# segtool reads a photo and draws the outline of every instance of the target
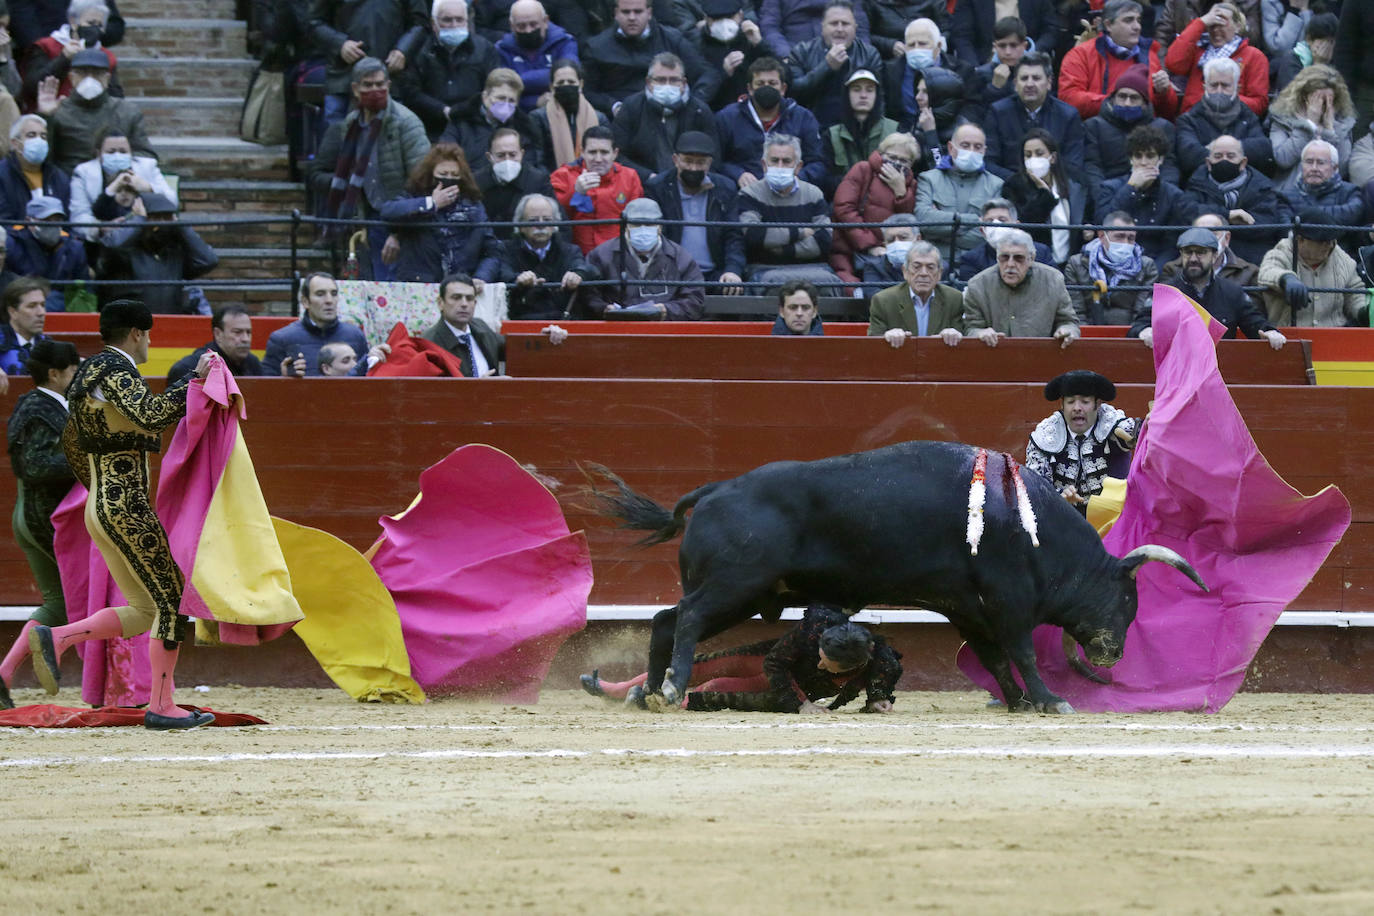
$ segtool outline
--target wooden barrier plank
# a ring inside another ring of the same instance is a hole
[[[1015,382],[1044,382],[1069,369],[1086,368],[1101,372],[1120,384],[1154,382],[1153,352],[1136,341],[1084,339],[1065,349],[1050,339],[1005,339],[994,349],[970,339],[953,348],[934,338],[914,338],[898,350],[875,338],[800,337],[628,334],[583,334],[575,330],[566,342],[556,347],[542,334],[507,334],[507,372],[520,378],[693,378],[777,380]],[[1257,341],[1223,341],[1218,350],[1223,377],[1231,384],[1312,385],[1310,344],[1294,340],[1279,351]]]

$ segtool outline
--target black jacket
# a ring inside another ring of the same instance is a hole
[[[683,60],[693,95],[709,99],[714,93],[715,78],[706,79],[705,65],[696,47],[675,29],[653,22],[648,35],[633,39],[621,35],[615,26],[593,36],[580,47],[580,57],[586,74],[585,97],[599,110],[611,116],[615,104],[643,91],[645,78],[652,58],[661,52],[672,52]]]
[[[865,41],[855,38],[848,50],[848,58],[844,66],[837,70],[831,69],[826,60],[829,47],[823,38],[818,37],[795,44],[785,64],[787,68],[788,95],[810,110],[816,117],[822,129],[839,122],[848,110],[848,94],[845,81],[853,72],[863,69],[880,76],[883,60],[878,51]],[[883,110],[883,101],[880,94],[874,110]]]
[[[1374,43],[1374,5],[1364,0],[1345,0],[1341,7],[1339,24],[1332,64],[1341,74],[1352,93],[1358,83],[1374,84],[1374,55],[1370,52]]]
[[[1249,179],[1240,189],[1234,205],[1227,205],[1223,192],[1212,179],[1205,165],[1194,172],[1185,190],[1193,201],[1193,209],[1188,213],[1186,221],[1190,223],[1204,205],[1211,205],[1226,211],[1233,209],[1246,210],[1254,219],[1256,224],[1273,224],[1291,221],[1292,213],[1288,203],[1269,179],[1252,167],[1245,169]],[[1260,263],[1265,255],[1287,232],[1286,228],[1259,229],[1240,224],[1231,225],[1232,239],[1229,247],[1241,257],[1254,263]]]
[[[12,152],[0,162],[0,221],[6,224],[27,220],[26,208],[33,194],[24,175],[16,153]],[[70,180],[64,171],[52,163],[50,159],[42,164],[41,171],[44,195],[59,199],[68,208],[70,200]]]
[[[509,120],[503,124],[493,123],[482,108],[480,93],[464,108],[451,110],[449,122],[440,136],[440,142],[456,143],[462,147],[469,163],[485,161],[492,135],[498,128],[507,127],[518,131],[524,151],[522,163],[540,168],[544,167],[544,153],[547,143],[544,124],[534,119],[529,112],[517,108]]]
[[[992,52],[994,26],[997,18],[994,0],[959,0],[954,10],[949,42],[952,52],[972,66],[982,63]],[[1054,4],[1047,0],[1020,0],[1017,6],[1019,17],[1025,25],[1028,36],[1034,41],[1037,50],[1053,55],[1058,42],[1059,24]]]
[[[1128,183],[1129,175],[1105,180],[1099,190],[1095,211],[1105,216],[1116,210],[1121,210],[1130,214],[1137,225],[1137,243],[1158,264],[1162,264],[1171,258],[1179,232],[1150,230],[1149,226],[1176,226],[1189,224],[1196,213],[1196,202],[1185,192],[1167,181],[1159,180],[1142,189],[1132,188]]]
[[[398,99],[420,117],[431,140],[439,136],[447,126],[443,108],[466,109],[473,98],[482,94],[488,72],[502,66],[495,47],[482,36],[472,35],[454,50],[447,48],[430,32],[425,43],[396,79]]]
[[[586,295],[580,291],[570,293],[559,286],[562,277],[571,270],[586,280],[599,278],[598,272],[588,264],[580,249],[575,244],[562,242],[556,234],[551,241],[543,259],[521,238],[508,239],[502,244],[499,257],[500,266],[496,281],[507,283],[508,317],[513,320],[563,319],[569,312],[575,295]],[[532,271],[551,286],[524,287],[515,285],[515,278],[527,270]]]
[[[405,55],[408,66],[413,62],[430,27],[430,6],[423,0],[311,0],[309,28],[319,51],[326,60],[326,91],[333,94],[348,93],[351,80],[351,65],[345,63],[338,53],[344,42],[349,39],[362,42],[367,55],[384,60],[392,50],[399,50]]]
[[[1057,202],[1051,192],[1034,184],[1023,170],[1017,170],[1005,180],[1001,195],[1016,204],[1019,222],[1044,224],[1046,228],[1028,230],[1035,241],[1052,248],[1050,219]],[[1079,224],[1091,222],[1096,218],[1093,212],[1091,201],[1083,185],[1068,177],[1069,224]],[[1082,244],[1081,230],[1068,230],[1070,237],[1069,255],[1077,254]]]
[[[711,96],[705,99],[712,110],[717,111],[746,94],[748,67],[758,58],[768,56],[771,52],[765,38],[756,45],[751,44],[741,32],[729,43],[721,43],[710,36],[706,29],[702,28],[686,35],[699,49],[708,73],[713,76],[714,85],[710,86]],[[724,58],[735,51],[739,51],[745,56],[732,75],[726,76],[723,67]]]
[[[98,273],[101,279],[129,281],[126,287],[104,287],[99,291],[103,302],[119,298],[134,298],[143,301],[154,314],[184,314],[193,311],[194,302],[189,301],[185,285],[158,285],[142,286],[140,281],[188,281],[206,274],[218,264],[217,254],[190,226],[175,222],[155,224],[133,215],[105,235]],[[161,236],[149,236],[149,230],[168,233]]]
[[[1167,283],[1199,303],[1215,318],[1228,328],[1225,339],[1236,339],[1238,327],[1250,339],[1258,339],[1260,332],[1275,329],[1251,298],[1245,294],[1240,285],[1215,275],[1202,295],[1180,275]],[[1128,333],[1129,337],[1138,337],[1144,328],[1150,326],[1152,318],[1152,301],[1146,298],[1135,316]]]
[[[1057,141],[1059,158],[1068,168],[1083,162],[1085,145],[1083,123],[1076,108],[1052,96],[1046,98],[1038,114],[1038,123],[1033,121],[1020,97],[1014,96],[995,103],[987,110],[983,123],[986,139],[986,166],[988,171],[1005,180],[1023,161],[1022,145],[1025,134],[1033,127],[1038,126],[1047,130]]]
[[[1199,102],[1176,119],[1177,164],[1182,176],[1189,176],[1204,163],[1208,154],[1206,148],[1214,139],[1224,134],[1232,136],[1242,142],[1242,148],[1250,166],[1263,170],[1273,169],[1272,143],[1260,120],[1250,108],[1242,103],[1238,106],[1236,116],[1229,123],[1219,126],[1207,116],[1203,102]]]
[[[1082,179],[1088,188],[1090,197],[1097,198],[1103,180],[1130,175],[1131,165],[1126,150],[1126,137],[1134,128],[1146,124],[1161,129],[1168,139],[1168,151],[1160,167],[1161,178],[1177,186],[1181,179],[1175,155],[1175,126],[1162,118],[1126,122],[1116,114],[1109,97],[1103,101],[1098,115],[1084,121],[1085,143],[1084,173]]]
[[[620,163],[636,170],[643,184],[653,176],[673,167],[673,154],[677,139],[685,131],[700,131],[711,137],[716,147],[713,158],[720,158],[714,114],[704,101],[692,95],[676,109],[667,109],[641,92],[626,98],[612,123]]]
[[[711,171],[708,176],[713,185],[708,191],[706,220],[731,224],[707,227],[707,243],[714,266],[709,273],[704,272],[707,280],[716,280],[722,272],[732,272],[742,277],[745,271],[746,259],[743,235],[738,223],[738,195],[735,183],[719,172]],[[674,168],[662,173],[644,185],[644,194],[658,203],[666,220],[683,220],[677,170]],[[671,241],[680,244],[682,239],[682,226],[665,226],[662,234]]]
[[[13,48],[17,50],[28,47],[68,23],[69,0],[25,0],[10,5],[11,20],[10,29],[13,39]],[[121,43],[125,30],[125,22],[118,9],[115,0],[104,0],[109,12],[101,43],[105,48]]]
[[[891,57],[893,43],[904,41],[906,25],[916,19],[928,18],[936,22],[943,32],[948,32],[946,4],[941,0],[868,0],[865,4],[869,25],[869,42],[886,58]]]
[[[549,172],[522,161],[522,168],[512,182],[504,183],[499,181],[492,170],[492,163],[484,155],[474,170],[474,178],[482,195],[483,202],[489,220],[493,222],[513,222],[515,208],[521,198],[528,194],[540,193],[553,199],[554,195],[551,185]],[[510,229],[494,229],[499,239],[510,236]]]
[[[266,371],[257,357],[250,352],[237,367],[214,342],[199,348],[176,362],[168,370],[167,375],[168,385],[172,384],[193,373],[201,356],[208,351],[218,353],[224,360],[232,375],[237,377],[252,376],[267,376],[277,374]]]

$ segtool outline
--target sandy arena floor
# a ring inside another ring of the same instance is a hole
[[[630,714],[579,693],[551,691],[537,707],[474,706],[445,700],[420,707],[361,706],[337,691],[219,688],[182,699],[263,716],[271,726],[163,735],[132,729],[5,731],[0,759],[6,793],[0,909],[15,913],[880,913],[1371,913],[1374,905],[1374,696],[1242,695],[1218,715],[1020,717],[986,709],[977,693],[903,693],[893,715]],[[37,691],[16,691],[19,703],[39,701]]]

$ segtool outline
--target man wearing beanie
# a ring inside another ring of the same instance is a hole
[[[1101,8],[1101,33],[1096,40],[1079,44],[1070,50],[1062,59],[1059,86],[1059,97],[1076,108],[1085,120],[1096,116],[1110,89],[1124,72],[1136,66],[1148,67],[1147,88],[1138,90],[1161,116],[1172,119],[1178,111],[1179,99],[1155,52],[1153,39],[1142,37],[1141,19],[1142,7],[1136,0],[1110,0]]]
[[[1181,179],[1174,153],[1175,131],[1173,124],[1159,115],[1151,101],[1150,82],[1144,66],[1136,65],[1127,69],[1116,78],[1110,95],[1103,99],[1096,116],[1084,120],[1085,147],[1084,169],[1091,199],[1097,200],[1103,183],[1108,180],[1130,176],[1132,165],[1127,144],[1127,136],[1138,127],[1147,126],[1159,129],[1167,139],[1167,150],[1159,165],[1159,179],[1177,188]]]
[[[61,654],[72,646],[88,640],[129,637],[150,631],[151,692],[144,725],[151,730],[189,729],[213,722],[212,714],[182,710],[173,700],[173,673],[188,618],[179,615],[184,580],[170,552],[167,535],[150,502],[149,454],[161,450],[161,433],[184,416],[190,375],[156,395],[149,389],[136,367],[147,360],[153,315],[141,301],[114,300],[100,312],[100,332],[105,348],[80,366],[67,392],[70,419],[64,441],[71,466],[90,491],[86,505],[86,527],[129,605],[105,608],[72,624],[54,627],[39,625],[28,631],[35,674],[48,694],[57,694]],[[197,364],[194,375],[204,379],[216,356],[207,352]]]
[[[851,623],[843,613],[825,606],[811,606],[800,623],[781,637],[763,660],[763,670],[769,685],[768,691],[749,693],[703,691],[687,693],[687,709],[699,711],[728,709],[794,713],[823,713],[840,708],[864,692],[866,696],[865,712],[891,712],[895,687],[902,673],[901,655],[861,625]],[[814,701],[834,697],[828,705],[820,706]]]
[[[1087,497],[1101,493],[1105,476],[1124,477],[1129,464],[1129,451],[1134,445],[1140,424],[1109,403],[1116,395],[1115,385],[1103,375],[1087,370],[1073,370],[1056,377],[1045,386],[1046,401],[1057,402],[1057,409],[1037,425],[1026,446],[1026,466],[1050,480],[1065,499],[1081,512],[1086,512]]]

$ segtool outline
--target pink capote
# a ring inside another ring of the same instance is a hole
[[[372,554],[372,564],[395,601],[414,678],[430,696],[461,694],[514,703],[534,703],[555,653],[567,637],[585,626],[587,598],[592,584],[591,562],[583,532],[571,533],[555,498],[507,454],[485,445],[462,446],[420,475],[421,491],[415,503],[401,515],[379,519],[385,533]]]
[[[1064,660],[1059,627],[1041,626],[1034,636],[1039,669],[1049,689],[1082,711],[1219,711],[1239,689],[1250,661],[1284,609],[1304,588],[1351,523],[1350,504],[1334,485],[1306,498],[1284,482],[1259,453],[1217,369],[1214,341],[1191,300],[1172,287],[1155,285],[1153,304],[1156,393],[1146,430],[1136,448],[1121,516],[1103,542],[1109,552],[1120,557],[1141,544],[1154,543],[1174,549],[1192,564],[1212,591],[1204,593],[1178,571],[1160,563],[1146,563],[1138,573],[1139,612],[1127,635],[1123,659],[1107,673],[1113,683],[1099,686],[1071,671]],[[966,645],[959,652],[958,667],[980,686],[1001,694]]]
[[[85,527],[84,513],[88,490],[77,481],[52,515],[55,531],[54,548],[61,578],[69,622],[77,622],[106,607],[126,605],[125,598],[114,583],[102,556],[95,547]],[[82,700],[93,706],[134,706],[147,704],[150,696],[151,673],[146,633],[130,638],[86,641],[77,645],[76,650],[82,661]]]

